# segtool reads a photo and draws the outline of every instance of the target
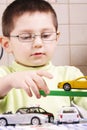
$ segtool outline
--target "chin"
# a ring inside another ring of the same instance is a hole
[[[37,63],[31,64],[32,67],[36,67],[45,66],[48,62],[44,63]]]
[[[28,63],[25,64],[20,62],[16,61],[18,64],[28,67],[39,67],[47,65],[49,62],[50,61],[46,62],[41,62],[43,63],[40,62]]]
[[[35,67],[45,66],[47,64],[35,64],[30,66]]]

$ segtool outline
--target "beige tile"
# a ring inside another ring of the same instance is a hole
[[[68,5],[66,4],[52,4],[52,5],[54,8],[57,14],[58,20],[60,25],[61,24],[68,24]]]
[[[59,0],[45,0],[51,3],[56,3],[54,2],[63,3],[68,3],[68,0],[61,0],[63,1]],[[15,0],[7,0],[8,4],[9,3],[10,3]],[[5,1],[7,1],[5,0],[3,0]]]
[[[0,23],[1,25],[1,20],[4,9],[5,11],[6,5],[2,4],[1,4],[0,5]]]
[[[69,0],[56,0],[57,3],[66,3],[64,4],[68,3]]]
[[[58,46],[56,49],[52,62],[56,65],[69,65],[69,47],[67,46]]]
[[[56,3],[56,0],[44,0],[47,1],[50,3]]]
[[[84,45],[82,44],[87,44],[87,25],[71,25],[70,28],[70,43],[73,44],[79,44],[77,45],[81,44]]]
[[[59,39],[58,43],[61,45],[64,44],[64,45],[68,45],[69,43],[69,25],[59,25],[60,36]]]
[[[9,54],[8,59],[8,63],[9,65],[13,62],[14,58],[12,54]]]
[[[75,66],[80,69],[83,74],[87,76],[87,66]]]
[[[14,58],[13,57],[11,54],[7,54],[4,50],[2,58],[0,60],[0,65],[10,65],[12,62]],[[1,53],[1,49],[0,47],[0,51]],[[1,54],[0,53],[0,55],[1,55]]]
[[[87,46],[83,46],[85,45],[81,46],[71,46],[71,65],[78,65],[82,66],[83,65],[87,65]]]
[[[73,24],[87,24],[87,13],[86,15],[87,9],[87,4],[71,4],[70,7],[70,23]]]
[[[0,0],[0,4],[6,4],[6,0]]]
[[[2,25],[0,23],[0,37],[2,34]]]
[[[4,52],[2,57],[0,61],[0,65],[8,65],[8,57],[7,53]],[[1,49],[1,48],[0,47],[0,49]],[[1,51],[0,50],[0,52],[1,52]]]
[[[14,1],[15,0],[5,0],[8,2],[6,3],[10,3]]]
[[[87,3],[87,0],[70,0],[70,3]]]

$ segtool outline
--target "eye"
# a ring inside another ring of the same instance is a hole
[[[51,35],[51,33],[42,33],[42,38],[46,39],[50,37]]]
[[[20,34],[19,37],[23,40],[27,40],[32,39],[32,34],[28,33],[30,34]]]

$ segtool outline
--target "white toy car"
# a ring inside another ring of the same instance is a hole
[[[80,117],[78,110],[74,107],[63,107],[58,115],[57,125],[58,124],[67,123],[79,123]]]
[[[7,112],[9,113],[0,114],[0,126],[16,125],[22,125],[20,124],[24,125],[22,124],[27,125],[25,124],[39,125],[45,123],[49,122],[48,121],[48,116],[46,115],[41,114],[37,113],[18,113],[20,112],[13,114],[11,113],[13,112]]]
[[[15,112],[19,113],[24,114],[22,113],[27,113],[27,114],[31,113],[35,114],[36,112],[36,114],[47,115],[48,117],[48,121],[49,123],[53,123],[54,121],[54,117],[53,113],[51,113],[38,106],[33,106],[31,107],[24,107],[20,108]]]

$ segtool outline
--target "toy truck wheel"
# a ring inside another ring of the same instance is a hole
[[[37,117],[33,117],[31,120],[31,124],[34,125],[40,125],[40,119]]]
[[[0,118],[0,126],[7,126],[7,120],[4,118]]]
[[[63,89],[66,91],[70,91],[71,89],[71,85],[69,83],[65,83],[63,86]]]

